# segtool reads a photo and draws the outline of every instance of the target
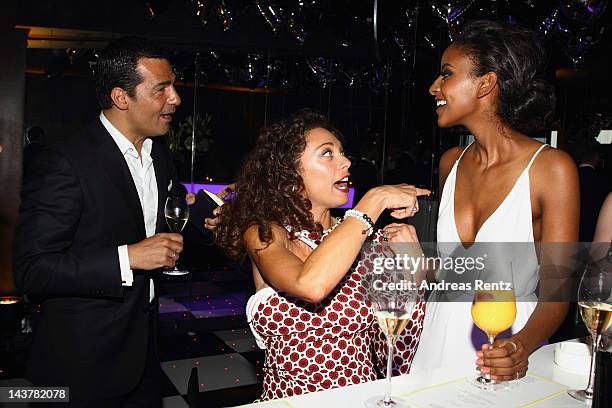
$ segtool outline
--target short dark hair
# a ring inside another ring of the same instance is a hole
[[[111,90],[116,87],[124,89],[131,98],[135,95],[135,89],[143,80],[137,69],[139,59],[144,58],[170,59],[168,53],[160,47],[145,38],[129,36],[121,38],[112,42],[101,52],[94,70],[95,87],[98,103],[101,109],[108,109],[112,107],[113,103],[110,97]]]
[[[495,72],[498,78],[499,96],[497,114],[508,126],[528,136],[534,136],[547,127],[553,117],[556,99],[554,89],[545,79],[546,54],[542,43],[536,33],[522,26],[484,20],[467,23],[453,45],[460,47],[472,61],[474,76],[481,76],[489,72]]]

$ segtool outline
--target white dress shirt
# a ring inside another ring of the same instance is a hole
[[[152,145],[152,140],[146,139],[143,144],[140,155],[133,144],[117,129],[109,122],[102,112],[100,114],[100,121],[110,134],[120,150],[128,166],[138,194],[144,218],[144,222],[147,238],[155,234],[157,218],[158,202],[158,191],[157,184],[153,162],[151,155]],[[118,246],[118,251],[122,281],[122,286],[132,286],[133,282],[133,272],[130,267],[127,245]],[[154,297],[154,288],[153,281],[149,278],[150,286],[150,302]]]

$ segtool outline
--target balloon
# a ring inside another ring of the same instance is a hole
[[[550,16],[558,6],[558,2],[553,1],[535,0],[505,0],[503,5],[505,5],[509,23],[519,23],[526,26],[537,27],[546,16]]]
[[[265,20],[275,34],[279,31],[283,23],[284,19],[282,13],[282,9],[267,0],[255,0],[255,4],[259,12]]]
[[[556,31],[558,26],[557,22],[559,17],[559,8],[556,8],[553,12],[538,25],[538,30],[546,36]]]
[[[414,39],[400,31],[396,30],[392,35],[393,40],[400,50],[400,56],[405,63],[409,58],[413,56],[413,51]]]
[[[400,19],[398,26],[399,28],[395,30],[391,33],[391,38],[400,50],[400,55],[404,63],[414,55],[415,43],[415,33],[418,17],[418,7],[409,7]]]
[[[207,1],[205,0],[192,0],[193,5],[195,10],[195,14],[196,16],[199,20],[203,27],[206,26],[208,19],[209,11],[209,5]]]
[[[424,35],[422,39],[426,46],[427,45],[432,50],[437,48],[437,45],[433,40],[431,35]]]
[[[149,1],[144,2],[149,19],[152,20],[164,11],[168,6],[168,0],[153,0]]]
[[[248,54],[247,61],[244,78],[246,81],[248,86],[252,89],[265,84],[264,75],[263,76],[264,69],[262,65],[263,63],[263,55],[259,54]]]
[[[222,23],[223,27],[223,31],[228,31],[231,27],[233,21],[233,17],[231,12],[227,6],[225,0],[220,0],[220,1],[216,9],[217,15]]]
[[[335,82],[335,78],[333,72],[333,70],[328,59],[324,57],[320,57],[316,58],[312,58],[306,60],[307,65],[318,80],[322,87],[325,88],[331,83]]]
[[[211,50],[210,55],[213,60],[215,64],[224,74],[227,78],[227,79],[231,79],[232,77],[231,71],[228,65],[226,65],[221,57],[217,52],[212,51]]]
[[[602,15],[607,5],[607,0],[563,0],[561,9],[563,14],[571,21],[583,26],[589,26]]]
[[[316,4],[317,2],[317,0],[311,0],[307,1],[303,0],[298,0],[298,6],[301,8],[307,8],[312,6]]]
[[[461,31],[461,27],[463,24],[463,19],[464,18],[460,17],[453,21],[448,24],[448,32],[449,38],[452,42],[453,41],[460,35]]]
[[[384,77],[385,73],[385,66],[374,66],[374,64],[369,72],[370,76],[368,83],[370,90],[377,94],[385,88],[386,82]]]
[[[589,40],[585,38],[578,36],[572,36],[563,47],[564,54],[568,56],[572,62],[575,68],[576,67],[584,55],[591,44]]]
[[[470,18],[477,19],[483,19],[498,20],[500,17],[500,9],[499,5],[497,1],[482,1],[476,3],[473,8],[470,12]]]
[[[346,84],[350,87],[361,86],[363,81],[368,79],[369,75],[369,67],[363,67],[360,62],[350,63],[352,64],[346,63],[334,63],[337,72],[341,74],[346,80]]]
[[[358,79],[358,74],[360,73],[353,69],[348,69],[344,68],[339,71],[347,78],[348,84],[349,87],[353,87]]]
[[[431,5],[434,12],[439,17],[448,24],[449,24],[460,16],[473,4],[475,0],[430,0]]]
[[[286,20],[287,27],[296,40],[302,45],[310,35],[304,28],[301,19],[302,14],[300,13],[290,12]]]
[[[587,51],[591,46],[597,44],[603,37],[607,27],[603,26],[598,30],[591,30],[583,29],[571,35],[571,31],[567,30],[567,39],[562,48],[563,53],[568,56],[575,66],[576,67]]]

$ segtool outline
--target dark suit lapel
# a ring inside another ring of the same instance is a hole
[[[133,179],[127,164],[122,154],[117,145],[99,120],[95,120],[93,126],[93,134],[97,138],[99,149],[98,164],[103,171],[108,177],[110,183],[115,186],[118,196],[125,201],[127,210],[131,213],[134,219],[136,227],[143,236],[147,236],[144,224],[144,218],[140,201]]]
[[[158,205],[156,229],[156,233],[167,231],[166,226],[164,212],[165,202],[168,195],[168,188],[170,183],[170,179],[167,164],[162,153],[164,146],[160,143],[153,140],[151,155],[155,171],[158,193]]]

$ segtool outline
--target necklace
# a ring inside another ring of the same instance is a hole
[[[313,231],[303,230],[297,232],[293,231],[291,227],[287,226],[286,228],[290,235],[290,239],[298,239],[307,245],[312,249],[316,249],[323,239],[337,227],[341,222],[339,219],[334,225],[327,229],[321,234]]]

